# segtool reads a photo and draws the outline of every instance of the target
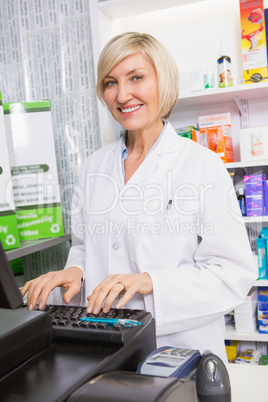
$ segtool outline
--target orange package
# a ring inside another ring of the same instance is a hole
[[[206,135],[208,143],[208,148],[217,153],[220,157],[225,163],[234,161],[233,154],[233,149],[231,133],[231,122],[230,113],[225,113],[223,114],[204,116],[199,116],[199,129],[200,133]]]

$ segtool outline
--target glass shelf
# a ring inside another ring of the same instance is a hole
[[[45,239],[35,240],[24,242],[21,243],[21,247],[16,249],[6,251],[6,256],[9,261],[13,260],[17,258],[23,257],[31,254],[48,248],[57,245],[61,244],[68,241],[71,241],[71,234],[66,234],[65,236]]]

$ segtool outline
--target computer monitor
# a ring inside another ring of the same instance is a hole
[[[10,309],[14,309],[19,307],[22,303],[22,297],[21,293],[18,288],[15,278],[0,241],[0,308]]]

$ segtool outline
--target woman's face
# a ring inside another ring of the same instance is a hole
[[[116,120],[127,130],[131,131],[140,130],[152,127],[161,121],[158,111],[158,89],[157,78],[155,69],[149,61],[140,53],[135,53],[123,59],[105,78],[104,81],[105,88],[104,93],[104,100]]]

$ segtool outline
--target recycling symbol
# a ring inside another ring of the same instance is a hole
[[[8,246],[10,246],[14,245],[16,241],[15,237],[11,234],[6,237],[5,242]]]
[[[54,233],[58,233],[60,231],[60,227],[56,222],[54,225],[53,223],[50,229],[51,232]]]

